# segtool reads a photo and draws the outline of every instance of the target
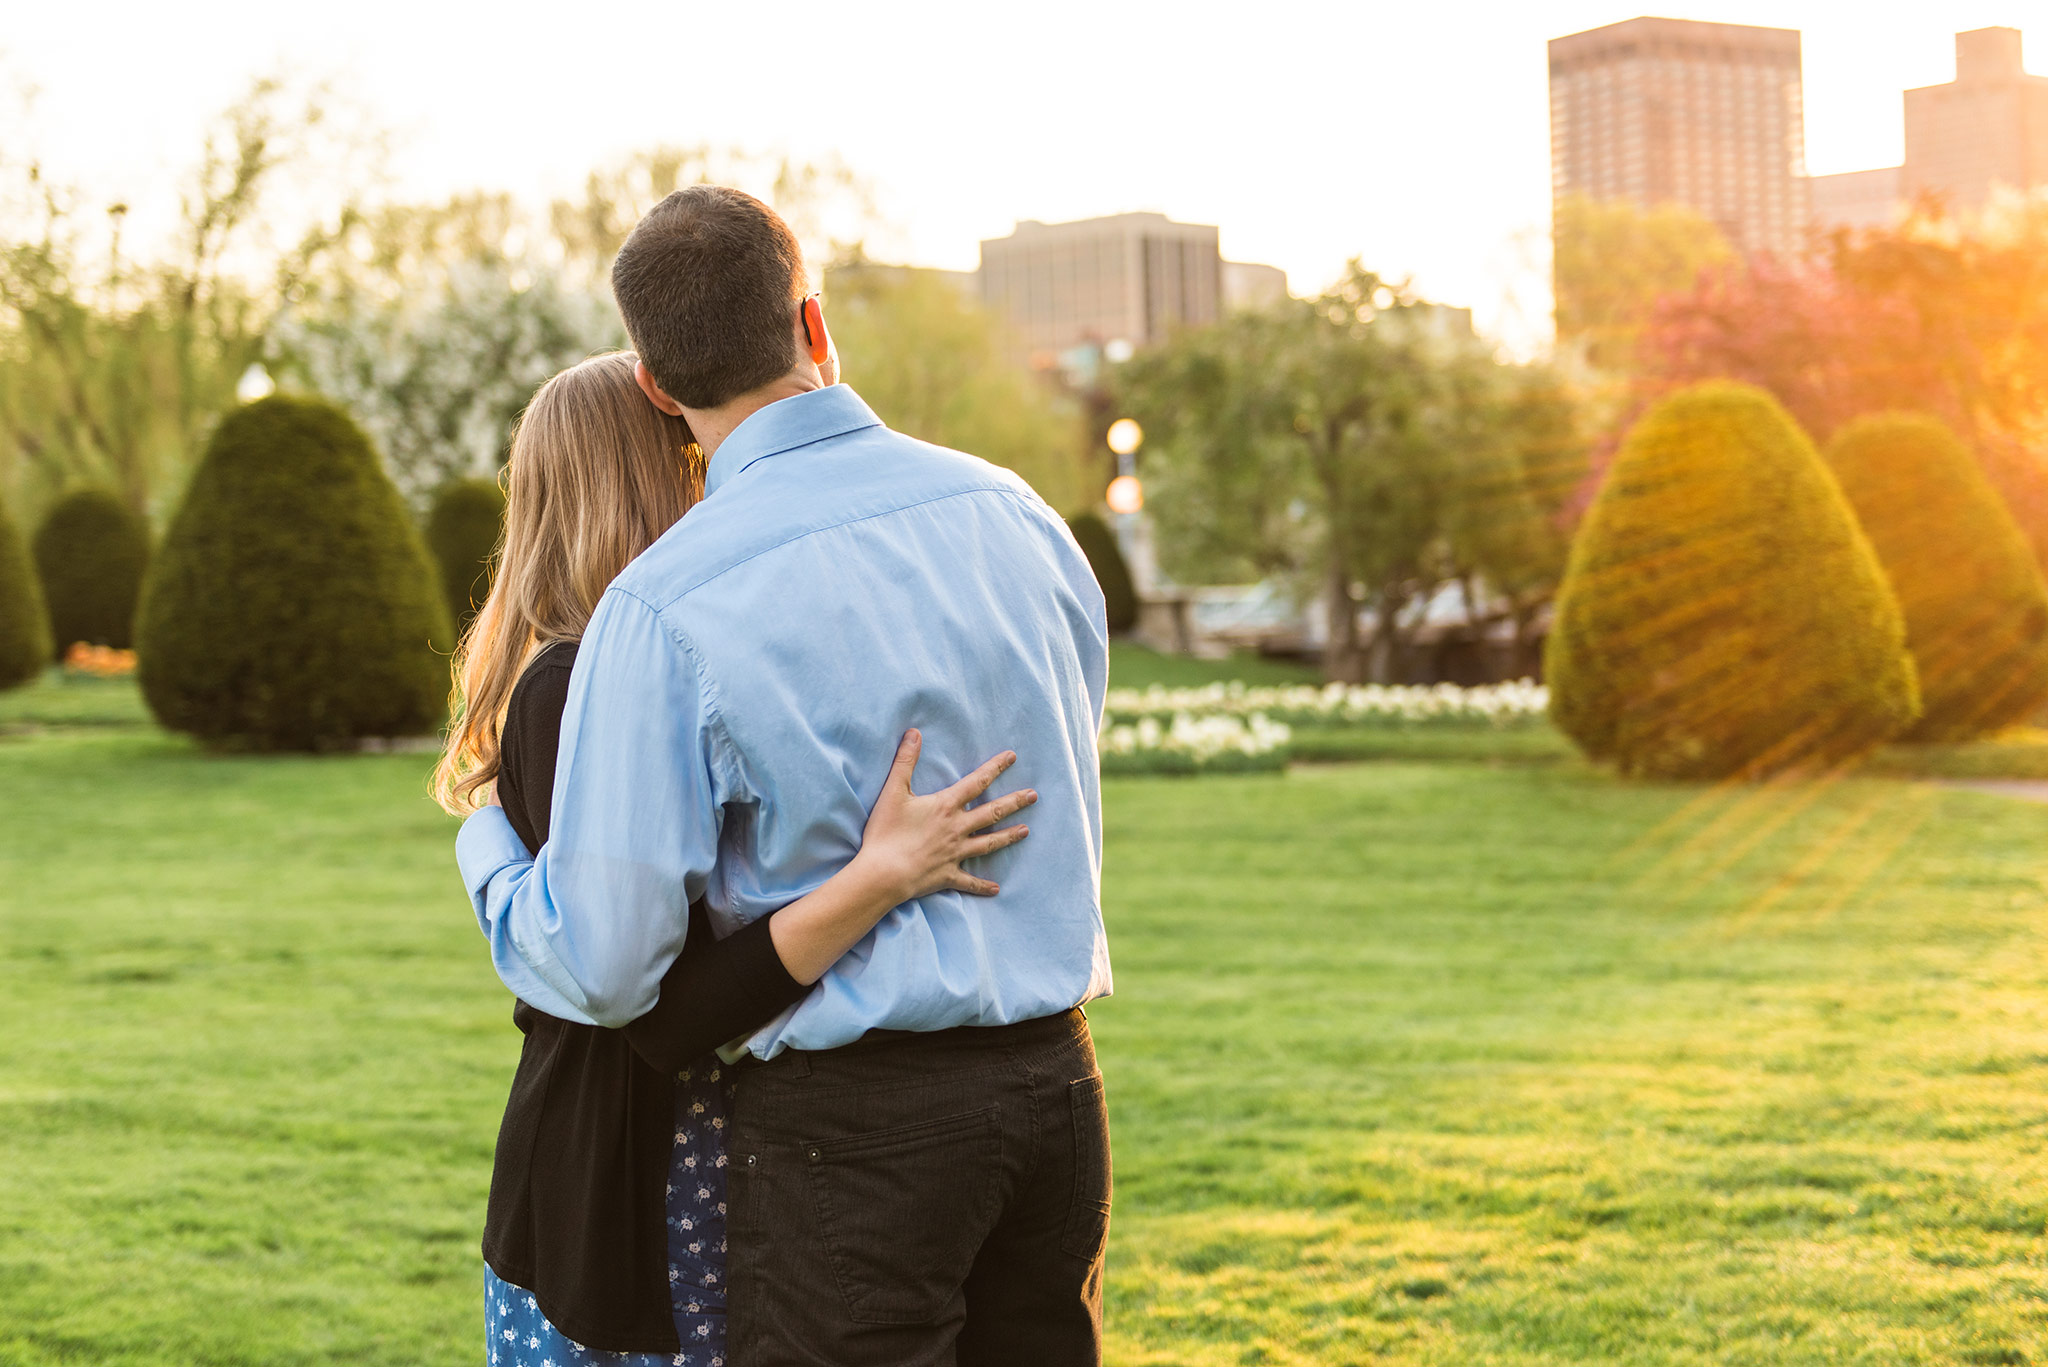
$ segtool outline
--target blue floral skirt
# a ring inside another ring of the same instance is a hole
[[[682,1350],[676,1354],[613,1352],[583,1348],[546,1321],[533,1296],[485,1269],[487,1367],[725,1367],[726,1130],[732,1086],[727,1068],[709,1059],[677,1076],[675,1131],[667,1189],[668,1265],[674,1319]]]

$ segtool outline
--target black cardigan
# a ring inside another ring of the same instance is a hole
[[[690,907],[686,947],[662,979],[656,1007],[618,1031],[563,1021],[518,1001],[512,1018],[526,1036],[497,1143],[483,1243],[484,1258],[503,1280],[531,1292],[550,1323],[581,1345],[613,1351],[678,1352],[667,1272],[666,1188],[673,1137],[675,1074],[719,1046],[764,1024],[807,992],[782,966],[764,917],[722,940],[713,940],[702,903]],[[535,852],[547,840],[558,739],[576,643],[552,645],[530,664],[513,689],[501,738],[500,800],[517,835]]]

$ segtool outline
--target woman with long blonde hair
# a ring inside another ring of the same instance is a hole
[[[908,732],[853,860],[813,894],[716,941],[701,903],[690,908],[686,947],[663,979],[656,1007],[620,1031],[573,1023],[516,1002],[513,1019],[526,1036],[496,1149],[485,1230],[487,1361],[710,1366],[724,1362],[724,1130],[730,1078],[716,1051],[785,1011],[894,907],[942,888],[992,896],[996,885],[965,872],[962,862],[1022,840],[1028,828],[987,829],[1037,799],[1029,790],[969,807],[1016,757],[1006,751],[945,791],[917,797],[910,786],[921,741]],[[703,492],[702,460],[686,423],[650,405],[634,382],[635,356],[620,352],[591,358],[543,384],[517,425],[507,472],[506,528],[493,588],[456,655],[452,729],[434,781],[437,800],[456,815],[496,801],[531,852],[547,841],[557,742],[578,642],[610,580],[661,536],[691,534],[683,519]]]

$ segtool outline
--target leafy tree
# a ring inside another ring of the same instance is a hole
[[[7,513],[4,503],[0,503],[0,690],[13,688],[37,678],[51,660],[51,639],[45,607],[28,550]]]
[[[418,506],[451,480],[494,475],[507,453],[512,423],[540,383],[594,352],[622,347],[626,340],[607,290],[592,274],[548,261],[528,237],[522,217],[507,195],[470,195],[432,206],[394,206],[352,222],[326,269],[272,328],[270,346],[283,372],[354,413],[384,454],[392,477]]]
[[[140,679],[145,697],[160,723],[210,742],[273,750],[323,750],[366,737],[418,735],[442,720],[452,635],[435,573],[404,506],[363,433],[344,412],[323,401],[274,397],[232,412],[218,427],[154,561],[147,581],[137,627]]]
[[[1734,263],[1737,254],[1716,226],[1692,209],[1673,204],[1645,210],[1623,200],[1602,201],[1571,193],[1557,203],[1553,231],[1553,267],[1557,334],[1561,343],[1579,343],[1592,365],[1624,371],[1635,366],[1637,341],[1661,298],[1691,289],[1703,273]]]
[[[350,405],[374,432],[405,489],[421,501],[449,477],[493,472],[504,451],[507,424],[537,384],[562,366],[624,342],[604,279],[610,256],[642,211],[674,186],[710,178],[751,187],[776,202],[820,261],[872,223],[868,193],[841,165],[702,149],[654,148],[593,173],[582,196],[535,215],[503,195],[469,194],[434,205],[360,206],[365,150],[373,148],[330,94],[260,80],[210,130],[185,187],[177,237],[151,260],[121,253],[126,202],[97,206],[57,184],[12,141],[0,151],[0,484],[34,507],[81,483],[112,486],[136,513],[155,516],[173,502],[213,419],[233,402],[238,379],[258,360]],[[279,231],[309,204],[319,206],[307,230]]]
[[[132,645],[136,608],[149,555],[148,528],[112,492],[89,488],[66,496],[53,507],[34,537],[33,552],[49,613],[55,650],[59,658],[70,645],[80,642],[126,649]]]
[[[867,186],[836,158],[814,162],[750,153],[742,149],[665,144],[638,151],[588,174],[580,198],[557,198],[550,207],[547,227],[570,261],[586,262],[602,274],[632,228],[657,203],[676,189],[701,182],[738,186],[774,205],[803,243],[807,257],[818,263],[838,255],[837,244],[857,242],[874,220],[873,198]]]
[[[1092,513],[1082,513],[1068,519],[1068,524],[1090,565],[1104,594],[1108,629],[1114,634],[1126,633],[1136,625],[1139,605],[1132,577],[1114,531],[1098,516]]]
[[[1816,439],[1824,442],[1847,423],[1864,414],[1906,408],[1940,417],[1969,444],[2036,550],[2037,561],[2048,561],[2048,295],[2048,204],[2023,201],[1972,219],[1954,219],[1927,204],[1894,228],[1837,233],[1818,260],[1794,266],[1763,260],[1715,271],[1665,301],[1642,340],[1644,389],[1651,396],[1712,378],[1745,380],[1771,391]]]
[[[1121,407],[1146,426],[1148,498],[1168,570],[1189,583],[1273,576],[1320,587],[1331,623],[1325,665],[1334,679],[1394,678],[1409,647],[1415,607],[1446,581],[1484,563],[1509,571],[1534,612],[1541,599],[1531,583],[1538,539],[1484,533],[1473,501],[1529,498],[1528,479],[1554,477],[1535,446],[1539,436],[1511,437],[1509,431],[1534,398],[1518,395],[1515,371],[1441,325],[1442,315],[1354,264],[1345,281],[1326,295],[1191,331],[1132,360],[1119,375]],[[1358,627],[1361,606],[1369,606],[1376,624],[1369,651]]]
[[[425,525],[426,546],[436,565],[450,615],[458,637],[464,633],[490,591],[495,555],[503,535],[506,497],[496,480],[468,479],[449,483],[436,497]]]
[[[332,135],[334,104],[323,92],[304,94],[264,79],[225,112],[207,134],[184,189],[178,233],[160,260],[139,263],[123,255],[121,231],[130,207],[118,200],[97,211],[35,164],[0,160],[0,482],[45,498],[82,483],[112,487],[135,514],[146,516],[176,492],[208,424],[232,400],[238,378],[261,356],[267,321],[330,241],[317,229],[286,249],[267,240],[279,193],[299,170],[317,162],[331,181],[347,138]]]
[[[675,188],[709,179],[750,186],[776,204],[815,252],[832,250],[820,237],[829,227],[856,231],[867,224],[865,192],[843,167],[700,148],[657,147],[590,174],[581,198],[557,200],[544,217],[528,213],[506,194],[464,194],[438,204],[399,204],[353,215],[334,236],[270,335],[270,353],[288,376],[348,407],[368,429],[406,495],[421,506],[449,480],[494,475],[508,452],[510,426],[540,382],[591,354],[628,345],[608,289],[609,260],[639,217]]]
[[[2048,701],[2048,586],[2027,542],[1967,448],[1939,420],[1926,415],[1895,412],[1858,418],[1839,431],[1825,454],[1897,594],[1922,693],[1923,717],[1905,738],[1920,741],[1959,741],[1977,738],[2021,720]]]
[[[1926,204],[1895,228],[1836,235],[1829,255],[1832,272],[1855,297],[1887,306],[1885,317],[1904,323],[1889,336],[1859,336],[1862,355],[1887,347],[1910,356],[1917,364],[1890,382],[1887,403],[1862,407],[1861,413],[1906,404],[1942,417],[1964,435],[2038,433],[2048,418],[2048,275],[2040,267],[2048,251],[2048,202],[2024,200],[1966,220],[1948,217],[1938,205]]]
[[[1537,626],[1563,578],[1580,500],[1590,474],[1592,441],[1588,430],[1598,387],[1556,365],[1535,365],[1501,371],[1501,393],[1486,414],[1492,419],[1467,447],[1463,482],[1447,512],[1452,553],[1467,581],[1465,602],[1491,604],[1512,625],[1512,673],[1532,676],[1541,666]]]
[[[1226,583],[1275,577],[1303,585],[1317,581],[1320,532],[1288,397],[1263,363],[1315,326],[1307,305],[1289,305],[1272,315],[1243,313],[1209,328],[1180,332],[1167,344],[1144,351],[1115,373],[1118,393],[1112,409],[1137,417],[1148,435],[1141,459],[1148,515],[1153,521],[1163,568],[1181,583]]]
[[[827,277],[829,318],[848,381],[890,426],[914,437],[974,454],[1018,472],[1055,508],[1077,508],[1094,502],[1102,492],[1082,460],[1083,438],[1080,414],[1014,358],[997,320],[940,272],[877,265],[855,258],[833,269]]]
[[[1948,412],[1934,362],[1904,301],[1864,293],[1822,263],[1784,264],[1762,260],[1706,274],[1692,288],[1665,300],[1642,342],[1644,392],[1654,396],[1714,378],[1751,383],[1772,393],[1807,432],[1823,442],[1852,417],[1899,403],[1928,401]]]
[[[1919,698],[1899,605],[1838,484],[1802,432],[1768,393],[1726,382],[1697,386],[1660,401],[1630,432],[1575,540],[1547,650],[1554,720],[1591,756],[1638,776],[1691,779],[1764,776],[1792,768],[1829,766],[1851,759],[1905,730],[1919,715]]]

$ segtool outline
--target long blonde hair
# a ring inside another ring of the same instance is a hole
[[[540,387],[517,423],[506,473],[506,525],[491,592],[454,655],[450,734],[432,784],[435,798],[447,811],[462,816],[482,805],[478,791],[499,775],[501,725],[514,685],[533,656],[554,643],[579,639],[609,582],[702,497],[703,463],[686,421],[657,411],[636,386],[634,353],[597,355],[556,375]]]

